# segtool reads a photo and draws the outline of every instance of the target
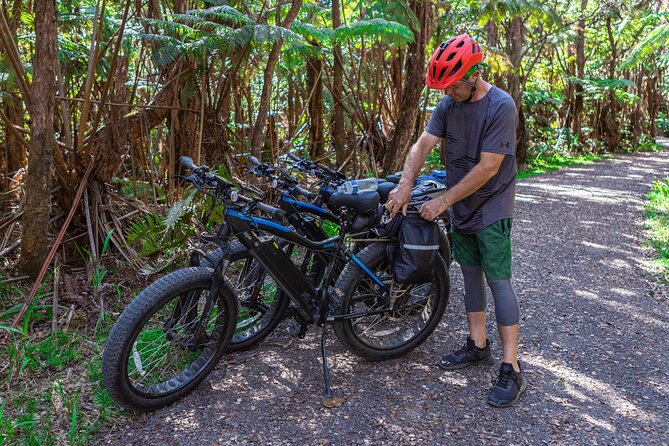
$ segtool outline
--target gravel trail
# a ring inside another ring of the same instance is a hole
[[[521,301],[521,358],[529,384],[526,394],[512,408],[496,409],[486,405],[485,398],[498,369],[501,356],[491,297],[488,306],[488,329],[496,364],[446,373],[435,366],[441,354],[461,346],[467,333],[459,267],[451,268],[451,301],[440,327],[421,347],[402,359],[370,364],[345,351],[332,335],[329,342],[334,392],[346,401],[339,408],[322,407],[322,381],[318,329],[312,329],[304,340],[291,340],[283,325],[257,349],[228,356],[194,393],[170,407],[130,419],[100,434],[98,444],[214,445],[219,444],[297,445],[578,444],[669,444],[669,287],[655,283],[648,262],[654,255],[645,242],[643,203],[653,179],[669,177],[669,152],[622,156],[519,181],[514,224],[514,285]]]

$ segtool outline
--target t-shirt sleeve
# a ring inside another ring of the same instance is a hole
[[[435,108],[425,129],[426,132],[432,135],[443,139],[446,135],[446,124],[447,112],[448,106],[450,102],[448,97],[446,96],[439,102]]]
[[[517,110],[514,102],[512,98],[508,97],[498,107],[485,131],[481,145],[481,152],[487,152],[498,153],[508,155],[514,155],[516,150],[516,129],[518,121]]]

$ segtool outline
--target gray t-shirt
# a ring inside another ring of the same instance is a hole
[[[436,107],[425,130],[432,135],[445,138],[442,159],[447,171],[447,187],[452,187],[464,178],[480,160],[480,152],[500,153],[506,155],[496,175],[476,192],[453,205],[452,209],[453,225],[459,233],[474,234],[500,219],[512,217],[515,197],[516,155],[516,130],[518,119],[516,106],[510,95],[502,90],[493,86],[483,98],[473,103],[454,102],[449,96],[445,96]]]

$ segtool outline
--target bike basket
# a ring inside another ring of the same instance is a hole
[[[436,257],[439,250],[439,228],[437,223],[424,220],[418,215],[411,214],[406,216],[397,215],[400,219],[397,235],[397,244],[389,246],[389,253],[395,281],[402,284],[413,284],[430,282],[432,275],[432,271],[436,264]]]

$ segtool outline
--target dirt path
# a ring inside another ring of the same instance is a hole
[[[495,365],[445,373],[434,365],[441,354],[462,345],[466,332],[460,273],[456,265],[452,270],[451,303],[439,329],[424,345],[403,359],[382,363],[366,363],[343,350],[333,339],[333,390],[347,400],[340,408],[326,409],[321,404],[322,383],[317,332],[286,346],[286,331],[280,327],[275,336],[254,350],[229,357],[193,394],[173,406],[125,422],[100,436],[101,444],[168,444],[191,445],[228,444],[334,444],[338,445],[361,444],[669,444],[669,310],[666,287],[650,284],[647,261],[653,254],[644,245],[642,201],[654,178],[669,176],[669,152],[620,157],[524,180],[519,183],[514,228],[514,284],[521,300],[522,332],[520,352],[530,386],[516,407],[495,410],[484,402],[502,354],[494,326],[489,319],[488,330],[497,360]]]

